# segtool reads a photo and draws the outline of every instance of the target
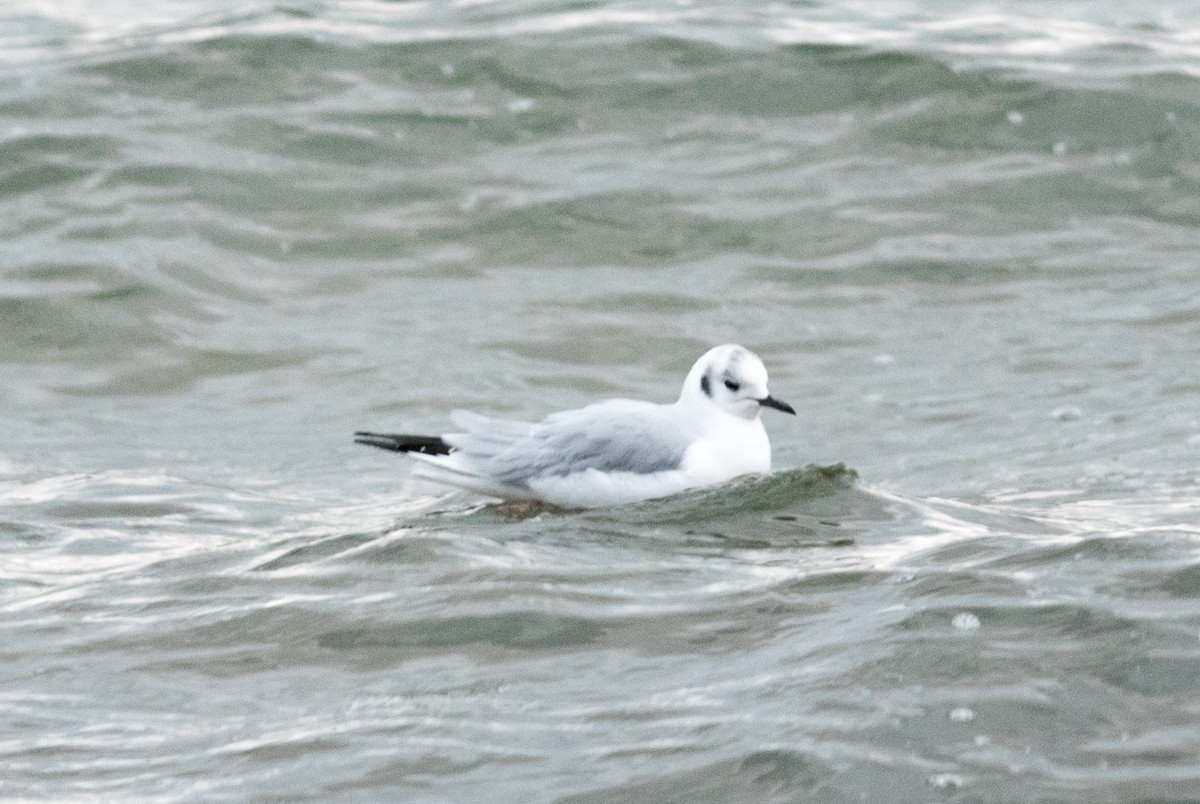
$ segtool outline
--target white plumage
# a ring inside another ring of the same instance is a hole
[[[438,437],[367,433],[356,433],[358,442],[408,453],[420,461],[418,476],[497,498],[515,500],[536,499],[571,508],[608,506],[667,496],[689,489],[723,483],[742,475],[770,472],[771,448],[759,415],[763,406],[794,413],[791,407],[768,394],[766,369],[756,354],[732,343],[709,350],[689,371],[678,400],[668,405],[619,398],[553,414],[536,423],[501,420],[459,411],[451,416],[460,431]]]

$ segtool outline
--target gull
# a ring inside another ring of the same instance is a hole
[[[690,489],[721,484],[743,475],[770,473],[771,447],[759,414],[764,406],[795,415],[794,408],[768,393],[766,368],[758,356],[741,345],[729,344],[713,347],[690,368],[677,401],[667,404],[621,399],[600,401],[581,408],[554,413],[535,423],[497,419],[459,410],[450,417],[459,431],[438,436],[355,432],[355,442],[407,454],[421,462],[419,476],[486,496],[506,500],[538,500],[565,508],[597,508],[665,497]]]

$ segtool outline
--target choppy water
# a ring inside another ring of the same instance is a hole
[[[35,800],[776,801],[1200,801],[1200,15],[1192,4],[898,4],[209,2],[56,4],[17,0],[0,12],[0,796]],[[439,432],[453,406],[528,418],[611,394],[668,400],[699,353],[738,340],[764,355],[775,391],[801,414],[768,418],[779,471],[774,477],[625,509],[518,517],[468,498],[431,499],[406,486],[403,460],[351,444],[356,427]]]

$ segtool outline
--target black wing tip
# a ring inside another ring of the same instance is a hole
[[[445,455],[450,453],[451,447],[441,437],[404,434],[387,434],[364,431],[355,431],[354,436],[355,443],[403,453],[412,452],[430,455]]]

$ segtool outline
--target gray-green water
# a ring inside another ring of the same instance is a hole
[[[161,800],[1129,802],[1200,801],[1200,14],[1192,4],[868,3],[279,2],[51,3],[15,0],[0,15],[0,798],[34,800]],[[354,428],[440,432],[455,406],[524,418],[614,395],[671,400],[692,360],[726,340],[758,350],[798,417],[769,417],[777,475],[627,509],[514,518],[469,498],[431,499],[406,488],[404,460],[350,443]]]

